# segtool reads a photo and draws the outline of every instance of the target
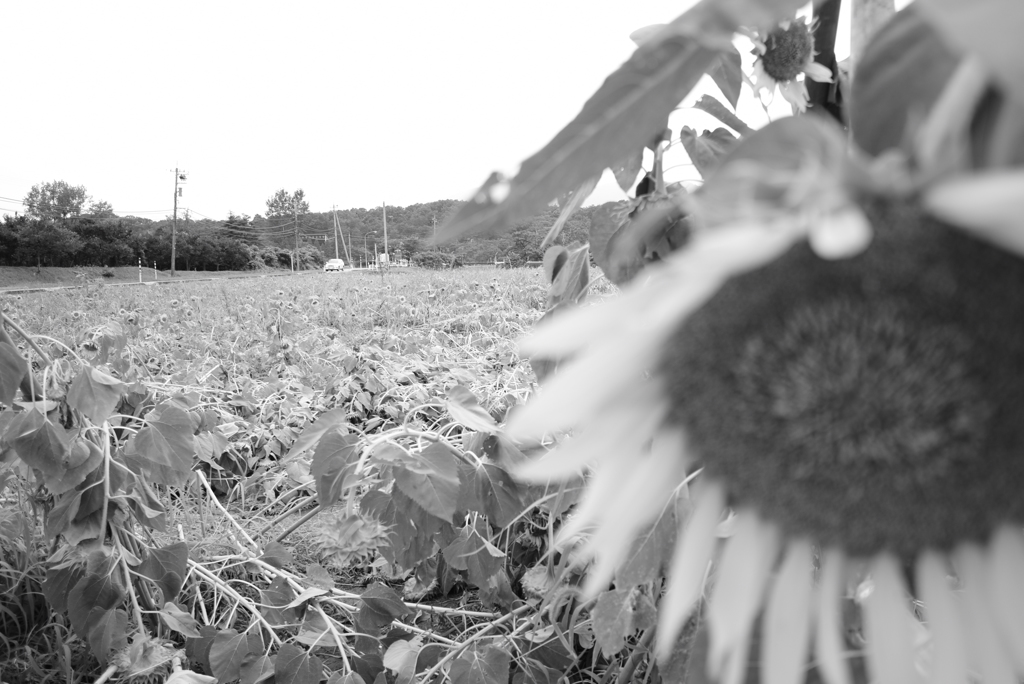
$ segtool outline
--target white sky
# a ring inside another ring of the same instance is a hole
[[[6,2],[0,11],[3,139],[0,160],[0,212],[22,211],[18,203],[34,184],[60,179],[86,188],[93,199],[111,202],[116,213],[160,218],[171,212],[175,166],[189,172],[180,207],[217,220],[234,213],[264,213],[266,199],[279,189],[304,189],[312,211],[391,204],[402,205],[469,196],[493,169],[512,171],[568,123],[607,75],[633,53],[629,32],[648,24],[669,21],[693,4],[693,0],[648,0],[638,4],[587,0],[521,0],[503,5],[479,0],[422,0],[306,2],[88,2],[60,0],[56,2]],[[694,110],[677,113],[671,127],[715,128],[714,120]],[[764,125],[765,115],[745,87],[741,114],[752,126]],[[591,203],[622,198],[614,182],[602,182]],[[679,166],[668,173],[670,181],[697,177],[693,168]],[[773,112],[787,112],[780,96]]]

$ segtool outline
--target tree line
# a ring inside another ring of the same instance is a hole
[[[402,206],[345,209],[334,212],[311,212],[302,189],[289,193],[283,189],[267,200],[265,215],[231,214],[225,219],[196,218],[186,210],[179,215],[176,230],[171,216],[156,220],[134,216],[117,216],[108,202],[92,201],[84,187],[56,181],[35,185],[23,201],[25,214],[4,217],[0,225],[0,266],[134,266],[141,260],[145,266],[166,270],[171,268],[172,237],[175,233],[175,268],[187,270],[240,270],[269,267],[290,268],[297,257],[299,269],[320,267],[328,258],[340,257],[357,265],[373,262],[384,249],[384,213],[386,209],[388,251],[392,256],[424,263],[480,263],[498,261],[516,265],[541,259],[539,244],[559,213],[555,208],[498,236],[476,236],[439,246],[433,244],[434,231],[463,203],[452,199]],[[563,230],[558,242],[564,244],[587,241],[593,206],[579,210]]]

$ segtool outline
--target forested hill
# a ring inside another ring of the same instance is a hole
[[[346,255],[345,245],[335,239],[335,217],[351,260],[358,265],[384,249],[384,219],[381,207],[298,213],[286,212],[272,218],[232,214],[219,220],[179,210],[175,240],[176,268],[188,270],[243,269],[262,264],[289,267],[297,242],[300,268],[316,268],[326,259]],[[6,216],[0,223],[0,265],[95,266],[135,265],[139,259],[162,269],[170,269],[172,217],[159,220],[117,215],[100,204],[101,209],[46,217]],[[560,212],[555,208],[500,235],[468,237],[436,247],[431,244],[434,232],[462,203],[453,199],[406,206],[386,206],[388,250],[394,257],[407,258],[435,249],[466,263],[492,262],[496,259],[517,264],[541,258],[540,243]],[[567,244],[587,242],[594,206],[580,209],[566,224],[557,243]]]
[[[541,259],[540,243],[557,218],[560,210],[554,208],[532,220],[523,222],[504,234],[467,237],[449,244],[432,247],[435,226],[439,226],[463,204],[459,200],[439,200],[429,203],[386,207],[389,251],[408,257],[415,253],[435,249],[458,255],[461,261],[471,263],[508,259],[514,262]],[[363,253],[364,237],[367,252],[372,255],[376,241],[378,251],[383,251],[384,232],[382,207],[337,209],[338,224],[356,259]],[[307,214],[299,218],[300,236],[326,236],[326,240],[311,240],[310,244],[319,245],[329,257],[334,255],[334,224],[331,212]],[[591,216],[595,207],[588,207],[580,210],[569,220],[557,242],[563,244],[587,241]],[[257,217],[251,222],[256,232],[274,231],[274,225],[288,222]],[[339,253],[344,257],[344,248],[339,245]]]

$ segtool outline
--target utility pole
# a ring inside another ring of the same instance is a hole
[[[293,271],[298,271],[298,260],[299,238],[297,215],[297,201],[293,194],[293,218],[295,226],[294,232],[295,238],[295,247],[293,259]]]
[[[389,263],[388,248],[387,224],[386,219],[386,203],[382,203],[383,217],[384,246],[384,256],[385,263]]]
[[[174,174],[174,179],[175,183],[174,188],[173,207],[172,234],[171,257],[171,272],[172,278],[176,273],[175,269],[176,255],[176,241],[177,219],[177,209],[178,199],[180,192],[178,185],[179,181],[179,169],[175,167]],[[180,174],[182,176],[185,174]]]
[[[338,223],[336,214],[335,205],[332,205],[332,211],[334,232],[335,250],[335,258],[338,259],[339,257],[338,244]]]

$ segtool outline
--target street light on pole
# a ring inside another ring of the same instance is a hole
[[[365,261],[367,266],[369,265],[368,253],[367,246],[367,237],[370,235],[376,235],[376,231],[370,231],[364,234],[364,253],[363,251]]]

